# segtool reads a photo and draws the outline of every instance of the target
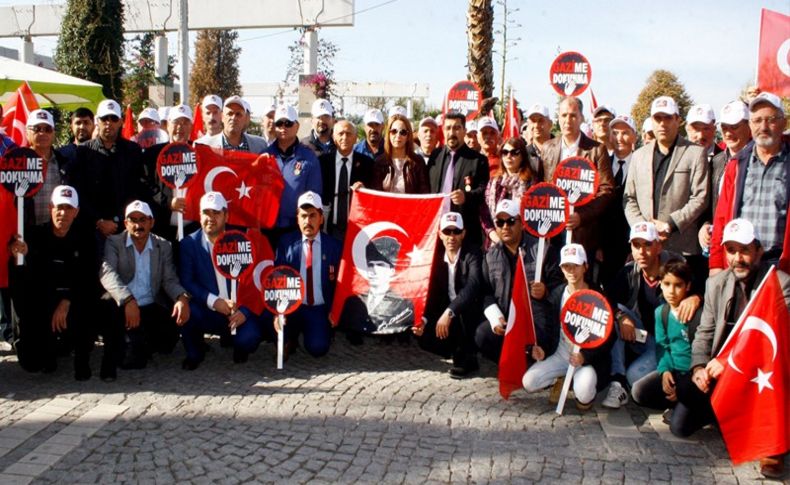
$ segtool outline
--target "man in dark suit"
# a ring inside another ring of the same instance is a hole
[[[201,229],[192,233],[181,241],[180,264],[181,279],[184,286],[194,297],[190,304],[191,318],[182,328],[182,339],[187,355],[181,367],[186,370],[195,370],[203,360],[206,346],[203,339],[204,333],[213,333],[225,338],[232,338],[234,350],[233,359],[235,363],[245,363],[250,353],[256,350],[263,336],[262,318],[230,298],[230,281],[216,270],[212,262],[211,253],[215,241],[224,232],[228,214],[227,202],[220,192],[207,192],[200,198],[200,217]],[[235,336],[230,332],[235,329]]]
[[[341,242],[326,234],[322,234],[321,229],[324,219],[321,196],[309,190],[298,199],[297,222],[299,230],[282,236],[277,251],[276,264],[289,266],[299,271],[305,285],[305,296],[302,304],[297,311],[287,317],[285,329],[286,353],[297,346],[299,333],[304,333],[304,348],[311,356],[320,357],[328,352],[331,340],[331,325],[327,317],[332,304],[337,273],[342,250]]]
[[[466,233],[461,213],[449,212],[440,217],[440,239],[442,244],[436,252],[422,326],[413,328],[413,332],[418,335],[420,348],[453,359],[453,366],[449,371],[450,377],[458,379],[463,378],[478,370],[478,365],[474,340],[475,331],[482,318],[480,291],[482,287],[481,264],[480,250],[463,243]]]
[[[456,112],[450,112],[444,117],[443,125],[445,144],[441,149],[432,154],[427,164],[431,192],[451,194],[444,212],[451,210],[462,214],[467,230],[467,241],[476,247],[482,245],[482,232],[479,220],[479,212],[487,183],[489,179],[488,161],[485,156],[474,151],[465,144],[465,116]]]
[[[353,150],[357,137],[356,126],[347,120],[340,120],[334,125],[333,132],[334,148],[319,158],[322,174],[324,202],[328,208],[322,215],[325,219],[325,232],[342,241],[345,235],[351,198],[351,187],[368,185],[373,164],[373,160],[361,153]]]

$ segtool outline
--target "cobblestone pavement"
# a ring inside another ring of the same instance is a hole
[[[275,369],[272,344],[265,345],[245,364],[233,365],[230,349],[222,349],[215,339],[205,362],[194,373],[181,370],[182,349],[167,356],[156,356],[145,370],[119,372],[118,381],[104,384],[96,375],[89,382],[74,382],[70,358],[60,358],[58,371],[50,375],[24,373],[7,347],[0,351],[0,483],[352,483],[665,483],[751,483],[761,479],[755,463],[733,468],[717,431],[707,428],[689,441],[674,439],[658,415],[649,416],[632,404],[609,414],[598,405],[582,414],[570,402],[565,415],[557,417],[544,392],[529,396],[517,391],[507,403],[499,397],[495,366],[486,363],[477,377],[461,381],[451,380],[445,372],[450,365],[415,347],[368,342],[363,347],[352,347],[338,337],[329,355],[318,360],[298,351],[280,372]],[[91,357],[96,374],[101,348]]]

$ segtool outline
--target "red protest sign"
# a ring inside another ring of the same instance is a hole
[[[157,173],[160,179],[166,185],[172,189],[183,188],[187,186],[197,173],[198,169],[196,155],[192,147],[185,143],[170,143],[163,148],[157,158]]]
[[[465,115],[468,122],[474,119],[479,115],[482,100],[482,94],[480,89],[473,81],[459,81],[447,93],[445,106],[446,112],[459,112]]]
[[[226,231],[218,237],[214,244],[212,252],[212,261],[217,270],[224,276],[231,279],[239,279],[244,273],[252,268],[255,261],[254,246],[249,238],[244,233],[234,230]]]
[[[563,331],[570,340],[579,347],[588,349],[600,346],[608,339],[613,327],[613,315],[608,301],[598,292],[591,290],[578,290],[571,295],[561,309],[560,319]]]
[[[554,174],[554,184],[565,191],[567,195],[568,203],[575,207],[580,207],[590,202],[595,196],[599,183],[599,175],[593,164],[587,159],[583,157],[569,157],[559,163]]]
[[[521,209],[522,219],[526,230],[535,237],[552,238],[564,230],[569,213],[565,192],[554,184],[548,183],[540,183],[532,186],[524,193],[521,199]]]
[[[304,297],[304,285],[299,271],[289,266],[281,265],[269,269],[265,271],[262,279],[262,289],[264,304],[271,313],[285,315],[292,313],[300,307]]]
[[[577,96],[583,93],[591,83],[591,66],[587,59],[581,54],[577,52],[565,52],[558,55],[553,62],[550,68],[549,76],[551,85],[558,94],[562,96]]]
[[[33,197],[43,185],[46,175],[47,163],[33,150],[29,148],[17,148],[7,152],[0,160],[0,183],[12,194],[17,197]]]

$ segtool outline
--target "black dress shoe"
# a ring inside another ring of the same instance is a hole
[[[249,353],[246,351],[239,349],[234,349],[233,354],[233,362],[237,364],[246,363],[248,360]]]
[[[221,334],[220,337],[220,344],[221,348],[229,348],[233,346],[233,336],[228,333],[226,334]]]
[[[74,374],[75,380],[80,381],[86,381],[90,379],[92,375],[92,373],[88,362],[84,362],[76,363],[75,361],[75,370]]]
[[[350,332],[346,332],[346,338],[350,344],[354,346],[358,346],[363,345],[363,338],[361,333],[348,331]]]
[[[102,365],[100,372],[100,377],[102,381],[107,382],[112,382],[116,380],[117,376],[117,369],[113,366],[106,366]]]
[[[183,360],[182,365],[182,369],[185,370],[192,371],[197,369],[201,363],[200,360],[195,360],[188,358],[187,358]]]
[[[760,458],[760,472],[764,477],[772,479],[780,479],[785,475],[784,456],[782,455]]]
[[[479,370],[479,365],[475,363],[476,364],[472,364],[464,366],[456,366],[452,367],[449,371],[450,377],[456,379],[462,379],[470,376],[475,373]]]

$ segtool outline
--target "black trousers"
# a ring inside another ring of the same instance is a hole
[[[453,319],[449,328],[449,336],[445,339],[439,339],[436,335],[436,321],[428,322],[424,325],[423,334],[418,339],[418,344],[422,349],[446,358],[453,358],[453,365],[462,367],[474,365],[476,360],[475,332],[480,321],[478,317],[467,316],[461,315]]]
[[[101,304],[104,315],[102,327],[99,331],[103,334],[105,347],[102,367],[118,366],[126,362],[134,362],[144,364],[153,352],[166,353],[172,352],[178,340],[179,332],[174,319],[170,316],[171,310],[159,304],[154,303],[140,307],[140,325],[134,329],[126,329],[125,308],[117,306],[114,300],[102,300]]]
[[[688,373],[676,378],[676,390],[678,401],[674,413],[681,413],[683,416],[676,425],[674,415],[672,424],[670,428],[673,434],[680,437],[688,437],[703,427],[709,424],[715,423],[716,419],[710,401],[710,397],[715,386],[715,381],[711,381],[711,383],[708,393],[702,392],[691,379],[693,373]]]

